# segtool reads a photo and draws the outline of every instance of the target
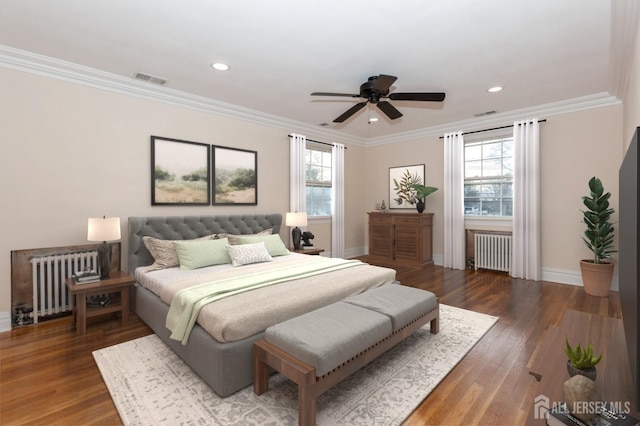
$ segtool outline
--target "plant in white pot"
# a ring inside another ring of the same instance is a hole
[[[615,211],[609,204],[610,192],[604,192],[603,184],[598,177],[592,177],[589,181],[590,195],[581,197],[587,210],[582,211],[585,223],[587,228],[584,232],[583,240],[594,255],[592,259],[583,259],[580,263],[584,289],[587,294],[599,297],[608,297],[614,270],[614,264],[608,261],[616,251],[613,250],[614,228],[610,221],[610,217]]]

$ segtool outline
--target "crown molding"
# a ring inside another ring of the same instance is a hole
[[[367,146],[381,145],[406,141],[435,136],[440,136],[448,132],[459,131],[464,132],[513,124],[517,120],[536,117],[541,119],[551,116],[620,104],[621,100],[606,92],[599,93],[552,103],[519,109],[493,115],[489,118],[483,117],[453,122],[421,129],[415,131],[400,133],[396,135],[371,139],[367,140]]]
[[[543,117],[618,104],[622,101],[605,92],[548,104],[521,109],[493,115],[489,118],[484,117],[448,123],[393,135],[366,139],[344,134],[331,129],[327,129],[293,120],[187,93],[166,87],[154,85],[81,65],[5,46],[0,45],[0,66],[104,90],[210,113],[255,124],[301,133],[313,138],[324,138],[334,142],[366,147],[408,141],[442,134],[452,131],[467,131],[509,124],[516,120],[531,117]]]
[[[46,56],[5,46],[0,44],[0,66],[7,68],[83,85],[94,88],[187,108],[270,127],[312,135],[319,138],[328,138],[334,142],[364,146],[366,141],[360,138],[345,135],[330,129],[324,129],[297,121],[187,93],[166,87],[158,86],[88,67]]]

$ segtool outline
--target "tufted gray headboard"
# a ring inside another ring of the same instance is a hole
[[[143,243],[143,237],[148,236],[161,239],[177,240],[192,239],[211,234],[221,233],[242,234],[253,234],[271,228],[274,234],[279,233],[282,222],[282,214],[252,215],[179,216],[128,217],[129,226],[128,245],[128,273],[133,277],[136,267],[150,265],[155,261]]]

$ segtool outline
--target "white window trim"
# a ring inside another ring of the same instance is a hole
[[[309,149],[331,153],[332,153],[331,147],[326,145],[306,140],[306,149]],[[311,223],[311,222],[316,224],[331,223],[331,215],[318,216],[308,215],[308,222]],[[306,176],[305,177],[305,187],[307,183]],[[332,181],[330,188],[332,188],[334,183]],[[305,162],[305,169],[306,167],[306,160]]]
[[[332,222],[332,218],[331,214],[326,216],[308,216],[307,219],[308,223],[319,224],[329,224]]]
[[[512,217],[488,216],[465,216],[464,220],[466,229],[476,229],[479,227],[487,228],[489,227],[494,228],[499,228],[512,229]]]
[[[468,215],[464,214],[465,226],[468,230],[472,226],[492,226],[512,228],[512,216],[490,216]],[[469,135],[465,135],[464,143],[475,143],[490,140],[495,138],[500,139],[509,138],[513,138],[513,134],[512,131],[505,129],[496,129],[496,130],[478,133]]]

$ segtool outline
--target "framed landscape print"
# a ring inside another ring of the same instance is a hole
[[[416,202],[418,201],[415,196],[416,191],[409,186],[413,184],[424,184],[425,164],[415,165],[389,168],[389,209],[415,209]]]
[[[210,183],[211,179],[210,164],[210,145],[206,144],[162,137],[151,136],[151,205],[210,205]]]
[[[212,146],[212,154],[214,175],[213,184],[213,205],[257,205],[257,152],[247,150],[218,146]]]

